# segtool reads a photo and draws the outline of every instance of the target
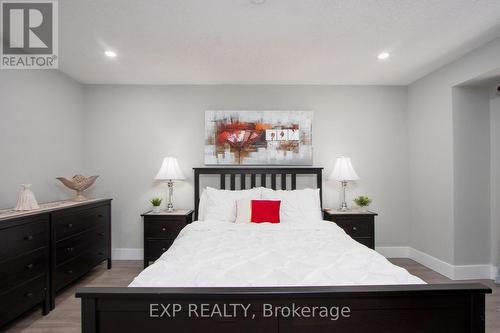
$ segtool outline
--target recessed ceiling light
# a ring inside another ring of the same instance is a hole
[[[261,5],[265,3],[267,1],[265,0],[250,0],[251,3],[257,5]]]
[[[109,50],[105,51],[104,53],[107,57],[112,58],[116,57],[118,55],[114,52]]]
[[[384,52],[380,53],[377,57],[379,60],[383,60],[388,58],[390,57],[390,53],[386,52]]]

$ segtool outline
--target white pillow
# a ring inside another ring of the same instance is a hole
[[[207,196],[206,191],[204,188],[200,197],[198,208],[198,213],[197,220],[200,221],[204,221],[205,217],[206,204]]]
[[[235,222],[236,218],[236,202],[242,199],[246,199],[250,200],[255,199],[261,199],[262,188],[255,188],[248,190],[240,190],[236,191],[215,189],[207,186],[207,196],[204,220],[211,220]]]
[[[237,201],[237,214],[236,218],[235,223],[251,223],[251,200],[247,199],[241,199]]]
[[[283,223],[309,223],[323,220],[322,219],[320,197],[319,189],[307,189],[287,191],[285,190],[275,190],[264,188],[262,191],[262,199],[266,200],[267,199],[281,200],[280,213],[280,221]]]

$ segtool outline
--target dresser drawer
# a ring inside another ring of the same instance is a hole
[[[147,238],[162,238],[175,239],[179,233],[186,224],[185,220],[152,221],[148,220],[144,226],[144,236]]]
[[[97,248],[97,247],[87,251],[76,257],[56,267],[54,276],[55,280],[55,289],[59,290],[85,274],[98,264],[107,259],[109,255],[107,247]]]
[[[357,237],[370,237],[374,235],[374,229],[372,221],[335,221],[335,223],[345,231],[349,235],[354,238]]]
[[[0,294],[0,326],[1,326],[14,318],[19,314],[31,308],[44,300],[46,296],[45,277],[40,277],[21,285],[7,292]]]
[[[159,258],[162,254],[168,250],[173,243],[175,241],[171,240],[146,240],[145,249],[145,254],[146,258],[153,259],[153,260]]]
[[[0,264],[0,292],[14,288],[14,287],[38,276],[45,275],[48,267],[47,248],[42,248],[4,262]]]
[[[0,262],[6,261],[15,257],[42,247],[48,246],[48,218],[42,218],[29,223],[23,224],[13,227],[0,230]]]
[[[78,256],[92,248],[104,248],[109,242],[109,235],[108,226],[104,225],[83,232],[76,235],[57,242],[56,245],[56,255],[55,262],[57,266],[64,262]]]
[[[109,206],[99,206],[95,207],[89,208],[68,214],[54,214],[53,218],[53,222],[55,226],[56,240],[60,240],[92,228],[109,220]]]

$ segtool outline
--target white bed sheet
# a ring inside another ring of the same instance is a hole
[[[359,285],[424,284],[422,280],[390,262],[380,254],[355,241],[334,223],[324,221],[298,225],[274,224],[238,224],[214,221],[196,221],[184,228],[170,249],[135,278],[129,287],[232,287],[255,286],[314,286]]]

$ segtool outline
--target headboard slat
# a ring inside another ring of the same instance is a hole
[[[225,186],[226,180],[226,174],[223,173],[219,176],[221,177],[220,181],[220,185],[221,189],[225,189],[227,187]]]
[[[271,188],[274,190],[276,190],[276,175],[277,174],[273,173],[271,175]]]
[[[241,173],[240,176],[240,189],[243,190],[246,188],[246,175],[245,173]]]
[[[282,173],[281,176],[281,188],[282,190],[286,190],[287,180],[287,175],[286,173]]]
[[[235,190],[235,174],[233,173],[231,173],[230,178],[230,188],[231,190]]]
[[[257,175],[260,175],[260,186],[267,187],[266,180],[267,175],[271,175],[271,188],[276,189],[276,180],[278,173],[281,178],[281,189],[287,190],[287,175],[291,175],[291,189],[295,191],[297,184],[297,175],[316,175],[316,186],[320,191],[320,201],[322,198],[322,172],[323,168],[295,167],[271,168],[257,167],[253,168],[239,167],[218,168],[216,167],[206,167],[204,168],[194,168],[195,202],[195,219],[198,219],[198,208],[201,188],[200,181],[200,176],[205,175],[220,175],[220,189],[226,189],[226,176],[230,175],[230,189],[235,191],[236,185],[236,175],[240,175],[240,181],[241,189],[247,189],[246,178],[249,174],[251,178],[250,188],[256,187],[256,181]]]

